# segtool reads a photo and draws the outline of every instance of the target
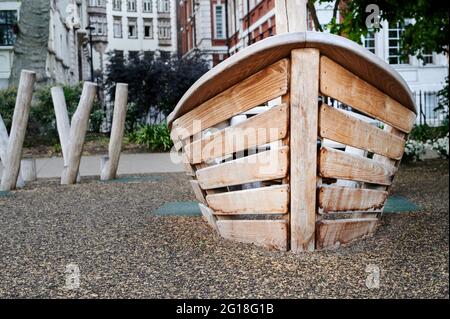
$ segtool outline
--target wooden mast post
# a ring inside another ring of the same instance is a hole
[[[319,59],[320,55],[318,49],[294,49],[291,54],[290,105],[290,136],[289,140],[290,148],[290,240],[291,250],[295,253],[306,251],[313,251],[315,247],[317,169],[318,98],[319,84]],[[307,32],[307,0],[276,0],[276,26],[278,34],[289,32]]]

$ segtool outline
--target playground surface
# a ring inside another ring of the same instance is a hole
[[[449,298],[449,161],[434,160],[402,166],[393,188],[394,195],[403,197],[421,207],[420,211],[385,214],[375,236],[335,250],[296,255],[289,252],[274,252],[258,247],[225,240],[215,236],[202,219],[196,216],[159,215],[154,213],[164,204],[195,200],[188,179],[183,173],[162,173],[139,176],[127,176],[115,182],[103,183],[93,178],[84,178],[81,184],[61,187],[58,179],[39,180],[20,191],[2,194],[0,200],[0,298],[200,298]],[[80,288],[71,290],[66,287],[66,266],[71,263],[80,268]],[[367,288],[366,283],[369,272],[374,266],[379,268],[379,287]]]

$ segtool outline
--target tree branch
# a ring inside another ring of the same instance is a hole
[[[308,0],[307,5],[308,9],[311,14],[315,28],[316,32],[317,31],[323,32],[322,26],[321,26],[317,16],[317,14],[314,3],[314,0]]]

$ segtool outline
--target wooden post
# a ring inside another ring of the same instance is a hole
[[[7,149],[9,140],[9,136],[6,127],[0,113],[0,162],[2,162],[4,167],[6,162],[7,156]],[[22,177],[22,173],[20,170],[18,177],[16,185],[16,188],[22,188],[26,185]]]
[[[276,30],[277,34],[280,34],[290,32],[303,32],[307,31],[307,0],[275,0],[276,22]]]
[[[34,85],[36,78],[36,73],[32,71],[22,70],[17,95],[11,130],[11,132],[8,143],[6,159],[4,163],[4,170],[1,182],[1,190],[6,191],[15,189],[19,174],[23,145],[27,127],[31,104]]]
[[[37,179],[36,164],[36,159],[32,158],[28,158],[30,159],[22,159],[21,162],[21,173],[24,180],[24,181],[29,182],[36,181]]]
[[[128,100],[128,84],[120,83],[116,84],[115,100],[113,120],[109,145],[109,154],[105,164],[101,172],[101,180],[106,180],[115,179],[116,177],[120,156],[125,125],[126,116]]]
[[[68,151],[70,135],[70,121],[64,94],[63,88],[58,86],[59,87],[52,87],[51,90],[52,99],[54,107],[56,119],[57,128],[61,146],[63,159],[64,167],[68,166]],[[78,172],[77,179],[78,183],[81,179],[80,174]]]
[[[89,122],[89,116],[91,112],[96,92],[96,84],[91,82],[85,82],[79,104],[75,113],[72,118],[72,125],[71,123],[68,151],[68,157],[67,164],[64,168],[61,180],[61,184],[75,184],[79,170],[85,137]]]
[[[313,251],[315,246],[316,201],[317,173],[317,152],[318,118],[319,70],[320,52],[316,49],[298,49],[292,51],[291,60],[291,81],[290,130],[290,162],[291,168],[290,183],[291,247],[292,252]]]

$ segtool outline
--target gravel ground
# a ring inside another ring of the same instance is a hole
[[[422,212],[385,215],[376,236],[337,250],[297,255],[287,252],[271,252],[258,247],[226,241],[215,236],[200,217],[155,217],[151,212],[166,202],[194,199],[187,178],[182,174],[164,174],[164,181],[148,180],[137,183],[103,183],[88,179],[79,185],[59,187],[57,180],[39,181],[22,190],[0,199],[0,298],[32,297],[59,298],[73,297],[82,298],[261,298],[324,298],[449,298],[449,161],[436,160],[412,165],[403,165],[393,190],[396,194],[404,196],[423,207]],[[80,288],[76,290],[65,289],[65,266],[70,263],[78,264],[81,273]],[[368,289],[365,284],[367,275],[366,268],[370,264],[380,267],[380,288]]]

